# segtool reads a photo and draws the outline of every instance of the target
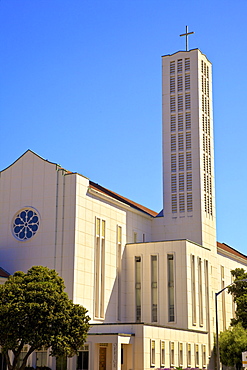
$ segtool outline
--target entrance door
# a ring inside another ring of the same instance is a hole
[[[99,350],[99,370],[106,370],[106,348],[104,347],[100,347]]]

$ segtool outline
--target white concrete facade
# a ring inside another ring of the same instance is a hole
[[[106,189],[77,173],[72,173],[46,160],[29,150],[7,168],[0,173],[0,265],[11,274],[18,270],[27,271],[32,265],[43,265],[55,269],[64,278],[67,292],[73,301],[87,307],[91,319],[91,329],[81,355],[67,360],[67,369],[118,370],[140,370],[154,368],[188,367],[214,369],[213,338],[215,327],[214,293],[232,282],[230,271],[237,267],[246,268],[247,258],[226,245],[216,242],[214,179],[214,165],[211,64],[199,49],[162,57],[163,63],[163,134],[164,210],[159,214]],[[220,329],[228,328],[234,309],[231,296],[226,293],[219,297],[219,309]],[[56,366],[55,359],[47,358],[45,364],[55,370]],[[30,360],[30,365],[37,365],[37,353]]]

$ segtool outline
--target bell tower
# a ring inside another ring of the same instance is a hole
[[[162,105],[163,169],[163,211],[166,240],[183,239],[188,239],[206,247],[216,246],[216,222],[214,172],[213,110],[212,105],[212,65],[204,54],[198,48],[188,51],[180,51],[171,55],[162,56]],[[186,37],[190,34],[186,31]]]

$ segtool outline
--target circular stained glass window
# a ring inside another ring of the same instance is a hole
[[[39,226],[39,217],[37,213],[38,212],[31,208],[27,208],[18,212],[18,214],[14,217],[13,224],[12,228],[14,236],[18,239],[22,241],[28,240],[34,236],[38,230]]]

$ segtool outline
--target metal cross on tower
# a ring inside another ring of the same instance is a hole
[[[188,27],[186,24],[186,33],[179,35],[182,36],[186,36],[186,51],[188,51],[188,35],[194,34],[194,32],[188,32]]]

